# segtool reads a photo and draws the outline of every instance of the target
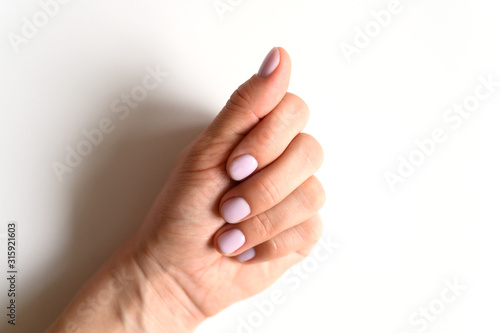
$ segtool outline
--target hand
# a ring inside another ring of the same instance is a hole
[[[308,119],[308,107],[300,98],[287,92],[291,69],[291,60],[283,48],[274,48],[267,56],[258,72],[234,92],[227,104],[208,128],[181,153],[164,188],[149,213],[141,229],[125,244],[115,254],[77,296],[51,328],[51,332],[190,332],[206,317],[214,315],[233,303],[262,291],[293,265],[305,257],[321,235],[322,225],[317,212],[324,203],[325,195],[320,182],[313,175],[322,164],[323,154],[320,144],[311,136],[301,132]],[[95,309],[92,317],[84,316],[86,300],[96,300],[108,290],[109,305]],[[117,271],[126,272],[125,279],[115,277]],[[125,281],[128,285],[117,289],[118,281]],[[76,331],[68,331],[67,327],[77,327]]]
[[[142,263],[147,274],[159,276],[155,281],[161,290],[161,275],[173,275],[188,297],[203,316],[211,316],[233,303],[262,291],[294,264],[304,258],[321,235],[322,227],[317,211],[323,205],[325,197],[321,184],[313,175],[321,165],[323,157],[321,146],[312,136],[300,133],[308,119],[308,107],[300,98],[287,92],[291,69],[291,60],[283,48],[274,48],[264,62],[260,71],[237,89],[215,120],[180,156],[164,189],[148,217],[141,235]]]

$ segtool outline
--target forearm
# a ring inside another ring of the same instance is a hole
[[[120,248],[96,274],[91,278],[70,303],[63,313],[47,331],[47,333],[126,332],[192,332],[202,319],[200,315],[174,279],[167,275],[155,276],[152,280],[144,271],[138,255],[135,251],[134,240],[130,240]]]

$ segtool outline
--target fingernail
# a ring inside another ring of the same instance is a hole
[[[238,255],[237,258],[240,262],[244,262],[249,260],[255,257],[255,249],[253,248],[251,248],[247,250]]]
[[[258,72],[258,76],[264,78],[270,75],[276,68],[279,64],[280,60],[280,52],[278,48],[274,47],[267,55],[262,64]]]
[[[245,237],[243,233],[238,229],[232,229],[227,231],[220,235],[217,241],[220,250],[225,254],[229,254],[234,252],[240,248],[245,242]]]
[[[258,164],[257,160],[251,155],[246,154],[238,157],[230,164],[229,169],[229,173],[232,179],[238,181],[243,179],[250,175],[257,168]]]
[[[250,208],[248,204],[244,199],[240,197],[236,197],[228,200],[222,205],[221,210],[221,214],[224,219],[229,223],[234,223],[242,219],[250,214]]]

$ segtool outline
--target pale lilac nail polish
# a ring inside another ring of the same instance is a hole
[[[230,164],[229,169],[229,173],[232,179],[238,181],[243,179],[250,175],[254,171],[257,169],[258,163],[256,159],[252,156],[248,154],[246,154],[238,157]]]
[[[225,254],[229,254],[234,252],[240,248],[245,242],[245,237],[243,233],[238,229],[232,229],[227,231],[220,235],[217,241],[219,249]]]
[[[237,222],[245,217],[250,214],[250,208],[248,204],[244,199],[240,197],[236,197],[228,200],[222,205],[221,210],[221,214],[224,219],[229,223],[233,223]]]
[[[247,250],[238,255],[237,258],[240,262],[244,262],[249,260],[255,257],[255,249],[253,248],[251,248]]]
[[[258,76],[264,78],[268,76],[276,69],[280,62],[280,53],[279,48],[275,47],[267,54],[267,55],[262,64],[258,72]]]

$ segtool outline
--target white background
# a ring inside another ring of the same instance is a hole
[[[234,89],[256,72],[264,56],[274,46],[284,46],[294,62],[290,90],[306,100],[312,112],[306,131],[317,137],[324,147],[326,160],[318,176],[323,182],[329,199],[322,211],[325,227],[324,236],[341,244],[327,260],[312,268],[297,290],[283,279],[259,296],[237,304],[199,326],[198,333],[237,332],[238,323],[252,317],[255,325],[247,332],[419,332],[408,320],[417,309],[437,303],[448,278],[468,287],[424,331],[429,332],[499,332],[499,296],[499,157],[500,88],[455,130],[442,119],[446,110],[475,92],[482,74],[500,81],[499,6],[495,1],[431,0],[401,0],[402,11],[348,63],[339,46],[343,42],[352,44],[358,26],[361,30],[373,19],[369,12],[387,8],[388,1],[327,1],[267,0],[239,1],[221,19],[211,1],[109,0],[70,1],[17,52],[9,40],[9,33],[21,34],[23,21],[41,10],[37,1],[4,1],[0,2],[0,222],[3,233],[9,220],[18,222],[18,324],[14,330],[7,326],[4,310],[0,310],[0,332],[40,332],[51,323],[75,293],[116,248],[137,229],[166,178],[174,156],[216,115]],[[112,118],[117,128],[60,183],[50,165],[55,161],[64,162],[67,144],[73,147],[83,138],[81,130],[96,128],[103,117]],[[146,67],[158,65],[171,75],[123,122],[108,107],[115,98],[141,83]],[[397,171],[399,155],[407,158],[416,148],[415,140],[429,138],[434,128],[445,129],[448,139],[392,193],[383,174]],[[265,302],[277,288],[285,293],[285,302],[278,305],[261,324],[254,301]],[[1,272],[0,308],[5,310],[7,285]],[[6,259],[5,241],[0,255],[3,273]]]

